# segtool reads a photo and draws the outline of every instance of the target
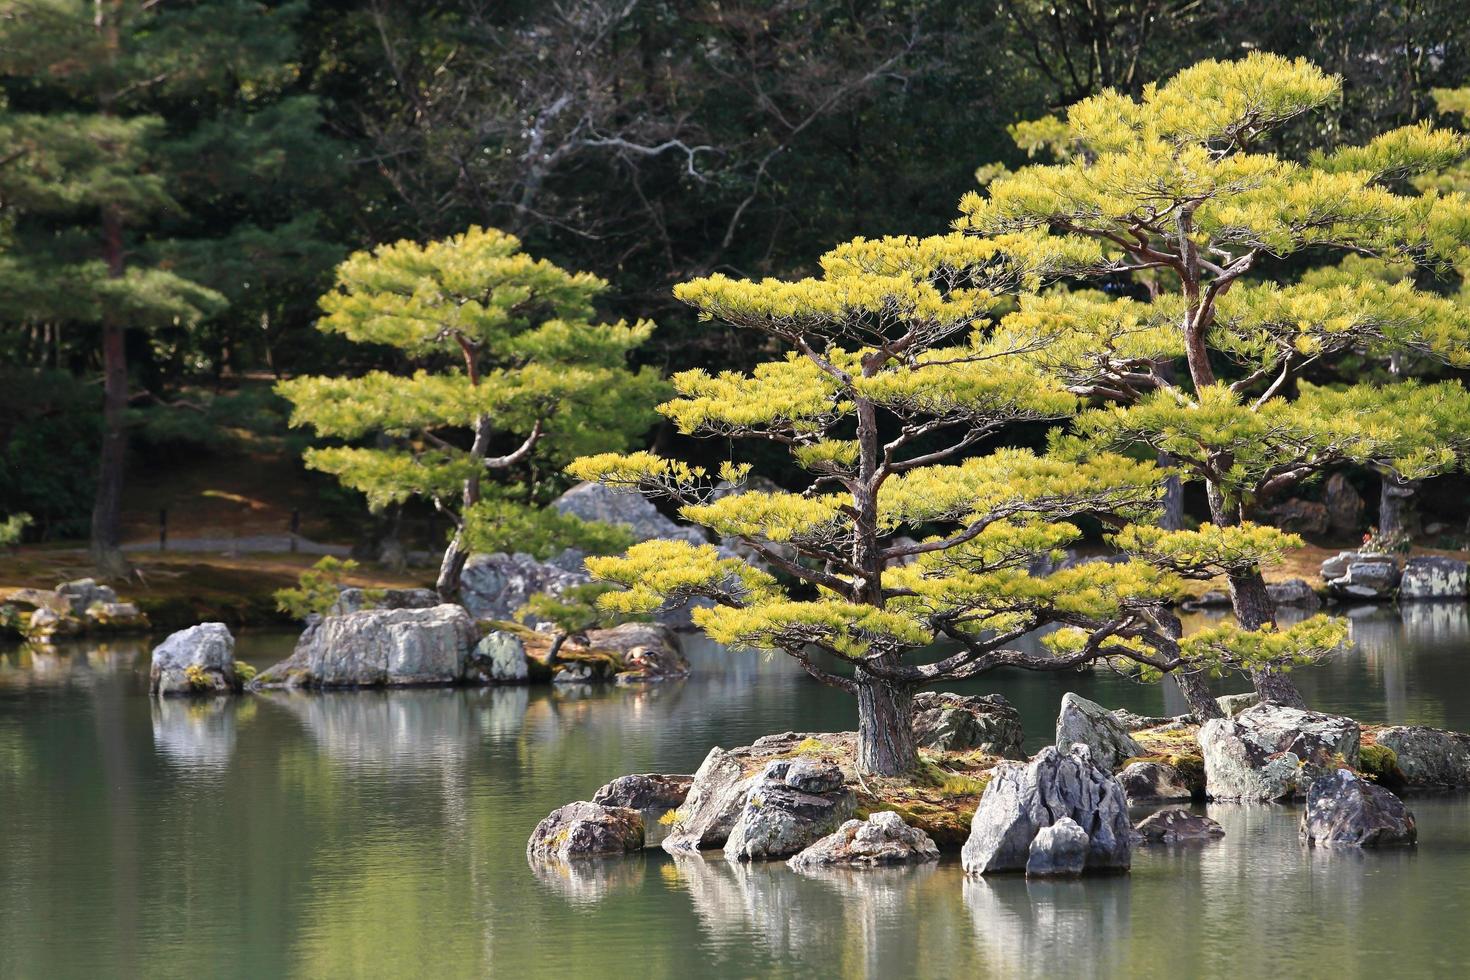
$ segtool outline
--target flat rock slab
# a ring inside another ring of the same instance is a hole
[[[1154,813],[1143,819],[1134,829],[1137,839],[1146,843],[1202,842],[1216,840],[1224,836],[1225,832],[1219,823],[1209,817],[1179,808],[1168,808]]]
[[[938,848],[928,834],[916,828],[909,827],[897,813],[881,811],[870,815],[867,820],[848,820],[834,833],[818,840],[790,859],[787,864],[794,869],[830,867],[836,866],[866,868],[937,861],[940,857]]]

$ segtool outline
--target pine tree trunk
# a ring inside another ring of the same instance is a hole
[[[128,391],[125,329],[105,311],[102,327],[102,349],[104,369],[103,433],[91,523],[90,556],[99,578],[116,580],[130,578],[133,571],[121,552],[121,509],[127,447],[126,418]],[[121,221],[115,210],[106,207],[103,212],[104,248],[109,277],[122,277],[124,262]]]
[[[1237,620],[1242,628],[1256,630],[1268,624],[1275,624],[1274,605],[1266,589],[1264,580],[1258,569],[1248,574],[1230,577],[1232,600]],[[1262,700],[1297,708],[1307,708],[1305,700],[1287,674],[1276,670],[1259,669],[1249,672],[1255,688]]]
[[[1159,526],[1166,530],[1181,530],[1185,528],[1184,515],[1184,497],[1182,481],[1176,474],[1165,478],[1161,517]],[[1157,455],[1157,462],[1160,467],[1169,467],[1175,464],[1174,457],[1162,452]]]
[[[442,559],[439,573],[436,583],[436,591],[442,601],[449,603],[458,602],[462,573],[469,554],[461,545],[460,538],[457,533],[446,549]]]
[[[1211,695],[1205,678],[1198,673],[1181,673],[1173,674],[1177,686],[1198,721],[1203,722],[1210,719],[1224,716],[1217,700]]]
[[[1410,533],[1411,516],[1410,503],[1415,491],[1412,483],[1400,480],[1391,474],[1383,473],[1381,483],[1378,522],[1379,531],[1384,537]]]
[[[860,667],[857,674],[859,720],[857,769],[862,773],[886,776],[899,776],[910,772],[918,766],[918,755],[912,727],[912,689],[890,684],[864,672]]]

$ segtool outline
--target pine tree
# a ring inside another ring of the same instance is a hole
[[[431,501],[455,526],[436,584],[446,600],[456,596],[464,563],[472,550],[519,550],[544,555],[571,545],[601,551],[627,543],[622,531],[535,506],[534,470],[559,467],[578,454],[625,447],[652,424],[651,404],[667,389],[652,369],[629,370],[627,354],[651,335],[651,322],[595,324],[593,303],[607,283],[587,273],[571,273],[521,252],[519,240],[498,230],[478,228],[427,246],[403,241],[353,255],[337,269],[337,287],[322,298],[321,330],[356,343],[393,348],[415,369],[411,375],[377,371],[356,378],[306,377],[282,381],[276,389],[294,404],[292,425],[310,425],[321,436],[353,441],[381,433],[391,444],[310,449],[306,462],[365,494],[375,508],[420,497]]]
[[[1406,179],[1447,168],[1465,155],[1465,138],[1419,124],[1389,131],[1367,144],[1314,152],[1307,160],[1284,159],[1270,150],[1274,137],[1298,119],[1338,97],[1340,81],[1299,60],[1256,53],[1237,62],[1204,61],[1134,99],[1110,91],[1077,103],[1067,114],[1021,135],[1065,148],[1063,163],[1025,167],[964,198],[959,228],[980,236],[1044,233],[1059,244],[1095,241],[1109,259],[1098,277],[1127,273],[1156,277],[1154,302],[1146,305],[1092,290],[1024,298],[1018,314],[1089,338],[1068,389],[1116,403],[1084,414],[1056,449],[1082,459],[1102,449],[1147,446],[1170,455],[1188,478],[1204,482],[1216,528],[1243,527],[1244,511],[1335,466],[1364,463],[1405,481],[1458,467],[1470,432],[1470,402],[1459,383],[1318,387],[1303,379],[1315,366],[1352,352],[1408,351],[1457,366],[1470,365],[1470,322],[1463,307],[1408,280],[1386,281],[1359,265],[1343,265],[1330,276],[1279,283],[1280,259],[1356,254],[1412,263],[1436,274],[1465,259],[1470,202],[1460,193],[1415,193]],[[1195,556],[1196,564],[1228,577],[1237,619],[1247,629],[1271,628],[1275,612],[1253,553]],[[1187,378],[1176,383],[1117,343],[1124,338],[1167,334],[1187,366]],[[1255,674],[1257,690],[1272,701],[1302,703],[1293,683],[1273,669]]]
[[[1108,264],[1099,243],[1027,233],[983,238],[958,232],[936,237],[852,241],[823,257],[821,279],[738,281],[718,275],[684,284],[675,293],[702,313],[791,349],[786,357],[759,365],[752,375],[687,371],[673,378],[679,396],[659,408],[683,433],[768,441],[784,447],[811,478],[801,492],[743,489],[752,468],[731,462],[713,473],[649,453],[584,457],[569,468],[579,477],[678,501],[682,516],[743,544],[765,567],[684,542],[652,541],[586,564],[597,579],[624,587],[599,600],[611,610],[644,613],[697,598],[710,604],[693,610],[694,621],[719,643],[783,651],[820,681],[856,695],[859,709],[859,768],[868,773],[902,774],[918,761],[911,728],[912,692],[925,685],[971,677],[1002,667],[1065,671],[1099,659],[1153,678],[1170,669],[1221,670],[1311,660],[1339,643],[1341,626],[1321,617],[1271,635],[1228,628],[1181,642],[1168,605],[1182,593],[1180,572],[1199,564],[1173,537],[1159,543],[1132,525],[1156,520],[1164,484],[1157,464],[1107,452],[1076,458],[994,446],[993,438],[1014,424],[1068,420],[1083,404],[1069,388],[1073,371],[1095,348],[1087,331],[1023,313],[995,317],[1048,282]],[[1030,569],[1080,537],[1082,517],[1100,518],[1145,557],[1033,575]],[[1196,535],[1196,550],[1281,551],[1296,540],[1271,528],[1231,528]],[[1169,331],[1150,329],[1119,334],[1116,345],[1141,359],[1155,359],[1177,344]],[[1013,647],[1025,634],[1056,624],[1041,654]]]

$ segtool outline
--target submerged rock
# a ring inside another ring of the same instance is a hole
[[[1394,752],[1405,786],[1416,788],[1451,788],[1470,787],[1470,735],[1420,726],[1391,726],[1375,732],[1375,743]]]
[[[843,777],[838,767],[798,759],[772,761],[750,784],[744,803],[724,846],[725,858],[736,861],[781,859],[794,855],[837,828],[854,810],[854,796],[845,787]]]
[[[1224,836],[1225,832],[1218,822],[1206,816],[1178,808],[1168,808],[1154,813],[1143,819],[1134,829],[1137,839],[1151,843],[1167,843],[1214,840]]]
[[[918,746],[943,751],[976,751],[1012,759],[1024,759],[1023,743],[1024,735],[1019,712],[1001,695],[969,696],[943,692],[922,692],[914,696],[912,726]]]
[[[1024,870],[1029,860],[1031,844],[1041,829],[1069,816],[1089,837],[1085,871],[1127,870],[1131,862],[1130,827],[1122,785],[1112,774],[1096,766],[1087,745],[1078,744],[1066,754],[1053,747],[1044,748],[1029,764],[1003,763],[996,768],[973,817],[970,836],[963,849],[963,863],[967,874],[985,874]]]
[[[1399,586],[1400,599],[1424,600],[1443,599],[1462,599],[1466,597],[1468,589],[1467,563],[1457,559],[1440,556],[1417,556],[1406,559]]]
[[[617,855],[642,850],[644,834],[642,817],[636,810],[618,807],[609,807],[586,801],[580,801],[565,805],[553,811],[536,826],[528,843],[528,857],[567,860]]]
[[[1177,767],[1162,762],[1140,761],[1129,764],[1119,773],[1118,777],[1130,805],[1168,801],[1187,800],[1193,798],[1194,793]]]
[[[292,656],[260,673],[251,687],[366,687],[456,684],[465,678],[468,658],[478,639],[475,626],[462,606],[446,604],[426,609],[365,610],[338,616],[325,617],[304,631]]]
[[[1267,802],[1286,799],[1303,794],[1318,776],[1336,767],[1339,761],[1355,768],[1359,762],[1360,728],[1353,719],[1264,703],[1243,711],[1232,718],[1210,720],[1199,729],[1198,740],[1204,761],[1207,793],[1212,799]]]
[[[1069,817],[1063,817],[1054,824],[1040,829],[1030,845],[1025,870],[1027,877],[1079,877],[1085,868],[1090,846],[1090,838],[1078,823]]]
[[[921,830],[908,826],[898,814],[888,811],[880,811],[869,816],[867,820],[849,819],[835,832],[818,840],[790,859],[787,864],[794,869],[839,866],[864,868],[934,861],[939,859],[939,850],[931,838]]]
[[[1349,770],[1339,769],[1316,780],[1310,788],[1301,821],[1301,836],[1308,845],[1331,845],[1369,847],[1413,845],[1417,840],[1417,831],[1414,816],[1397,796],[1382,787],[1361,778]]]
[[[211,694],[238,691],[241,685],[236,672],[234,656],[234,640],[225,624],[216,622],[200,624],[172,634],[153,650],[150,670],[149,687],[151,693],[165,696],[174,695]]]
[[[1064,753],[1076,745],[1086,745],[1090,750],[1092,760],[1098,765],[1111,770],[1127,759],[1147,754],[1147,749],[1132,738],[1125,724],[1109,710],[1072,692],[1063,695],[1056,727],[1055,746]]]

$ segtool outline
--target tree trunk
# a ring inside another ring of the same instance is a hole
[[[462,575],[469,553],[461,545],[460,536],[456,534],[446,549],[441,562],[441,566],[436,583],[436,591],[444,602],[452,603],[458,601]]]
[[[102,326],[102,349],[104,369],[103,433],[91,523],[90,556],[99,578],[116,580],[130,578],[133,571],[121,552],[121,508],[127,446],[126,419],[128,388],[125,329],[109,311],[105,311]],[[124,261],[121,220],[115,210],[106,207],[103,211],[104,248],[109,277],[122,277]]]
[[[912,727],[912,689],[894,685],[868,674],[859,668],[857,673],[859,721],[857,769],[862,773],[886,776],[899,776],[910,772],[918,766],[918,755]]]
[[[1250,573],[1230,576],[1232,602],[1237,620],[1243,629],[1257,630],[1266,625],[1275,623],[1274,604],[1266,590],[1264,579],[1257,568]],[[1249,672],[1255,688],[1262,700],[1297,708],[1306,708],[1306,703],[1296,686],[1284,672],[1258,668]]]
[[[1192,712],[1200,723],[1211,719],[1225,717],[1218,702],[1210,693],[1206,680],[1200,673],[1179,672],[1173,675],[1177,687],[1189,705]]]
[[[1380,534],[1386,537],[1412,533],[1410,502],[1416,490],[1412,481],[1403,481],[1391,473],[1383,472],[1381,480],[1378,525]]]

